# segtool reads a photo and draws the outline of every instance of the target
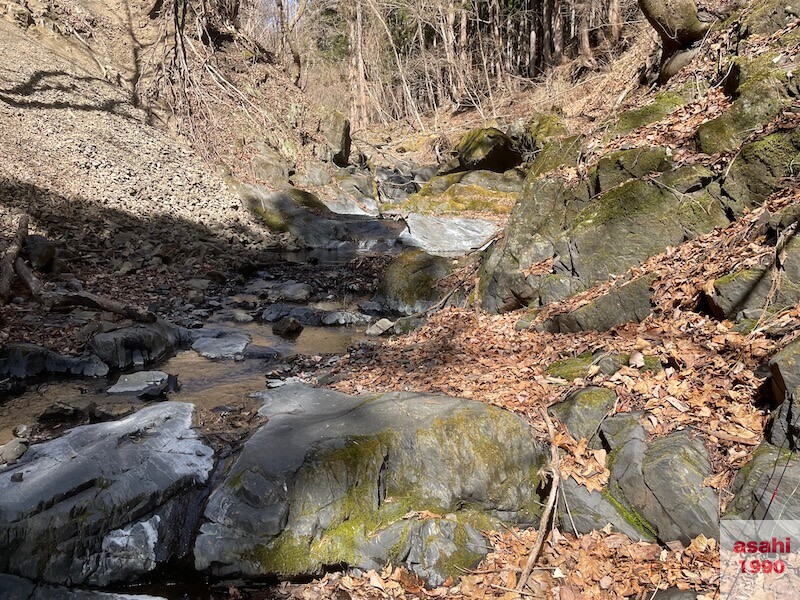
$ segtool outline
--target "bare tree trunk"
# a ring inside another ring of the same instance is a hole
[[[613,44],[620,39],[623,25],[620,4],[620,0],[610,0],[609,5],[608,17],[610,25],[610,40]]]

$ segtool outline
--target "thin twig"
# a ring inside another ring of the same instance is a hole
[[[558,448],[555,442],[555,428],[547,411],[544,407],[541,411],[546,423],[550,440],[551,460],[549,465],[542,472],[551,475],[551,486],[547,501],[541,517],[537,536],[516,589],[517,593],[522,593],[534,568],[543,548],[544,542],[550,530],[549,523],[555,504],[560,483]]]

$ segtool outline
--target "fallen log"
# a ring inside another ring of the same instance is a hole
[[[16,236],[12,241],[5,254],[0,262],[0,304],[5,304],[10,296],[11,287],[14,277],[14,264],[21,249],[24,238],[27,236],[29,219],[28,215],[20,215]]]
[[[40,281],[35,275],[32,270],[21,257],[17,257],[14,263],[14,269],[18,277],[21,279],[35,299],[40,300],[42,288],[42,285]]]
[[[145,309],[131,305],[127,305],[117,301],[87,292],[78,292],[66,294],[56,294],[46,297],[45,303],[51,306],[65,306],[76,305],[103,310],[117,314],[138,322],[148,323],[152,323],[156,322],[157,318],[155,314]]]

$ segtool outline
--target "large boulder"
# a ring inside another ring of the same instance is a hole
[[[522,155],[508,136],[496,127],[474,129],[463,136],[454,149],[457,154],[457,164],[453,166],[448,165],[443,172],[486,170],[498,172],[504,172],[522,163]]]
[[[272,192],[260,186],[238,183],[233,186],[245,206],[260,218],[266,227],[275,233],[290,232],[300,243],[312,248],[338,249],[346,247],[363,247],[367,249],[373,244],[393,245],[399,235],[390,225],[362,215],[340,215],[333,212],[314,194],[293,188],[277,192]]]
[[[784,133],[776,133],[744,145],[729,168],[722,184],[722,190],[726,197],[725,203],[735,215],[739,215],[760,205],[774,192],[782,186],[784,178],[790,177],[795,174],[797,165],[800,160],[800,131],[795,130]]]
[[[704,479],[712,474],[710,460],[702,440],[693,437],[683,430],[649,441],[639,421],[643,416],[635,412],[606,419],[600,427],[605,444],[611,449],[608,460],[611,474],[607,492],[615,503],[628,517],[628,521],[645,535],[655,536],[663,542],[678,540],[686,545],[700,533],[713,538],[718,534],[718,500],[713,489],[705,485]]]
[[[206,491],[205,486],[213,466],[213,450],[200,441],[192,428],[193,405],[166,401],[144,409],[120,421],[80,426],[51,441],[34,445],[12,466],[0,470],[0,571],[54,584],[104,586],[114,582],[127,581],[151,571],[170,560],[184,557],[189,549]]]
[[[515,170],[503,174],[489,171],[470,171],[437,176],[433,178],[422,187],[418,193],[413,195],[395,210],[434,214],[457,213],[465,211],[497,213],[506,213],[510,211],[522,187],[522,177]]]
[[[620,274],[669,247],[673,247],[717,227],[727,226],[729,222],[714,185],[703,187],[706,177],[705,168],[681,167],[654,180],[634,179],[608,191],[586,207],[574,218],[563,239],[555,244],[554,272],[564,274],[571,274],[588,286],[604,281],[612,274]]]
[[[538,473],[547,456],[522,420],[512,414],[480,402],[414,393],[395,393],[356,397],[294,383],[262,393],[265,403],[259,413],[270,420],[253,435],[209,499],[194,550],[196,568],[218,575],[252,576],[318,574],[328,565],[345,564],[369,569],[391,562],[407,566],[434,584],[456,576],[477,563],[486,550],[476,532],[499,524],[498,519],[514,523],[531,522],[540,514]]]
[[[399,236],[399,240],[407,246],[421,249],[430,254],[441,256],[461,256],[485,246],[498,233],[498,227],[494,222],[483,219],[427,216],[416,213],[411,213],[405,218],[406,228]]]
[[[87,348],[112,370],[121,370],[133,367],[142,367],[166,358],[190,342],[189,331],[159,319],[155,323],[135,325],[97,334],[87,343]]]
[[[453,271],[452,260],[443,257],[433,256],[419,250],[412,250],[401,255],[392,262],[385,271],[380,286],[380,293],[386,305],[392,310],[408,315],[417,313],[430,307],[441,298],[443,291],[437,287],[437,283]]]
[[[614,407],[618,399],[614,391],[603,387],[590,386],[573,391],[563,400],[549,407],[548,412],[564,424],[570,434],[577,440],[585,438],[590,447],[599,449],[602,445],[599,437],[600,425]]]

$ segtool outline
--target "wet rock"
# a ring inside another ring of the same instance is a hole
[[[10,463],[17,460],[19,458],[25,453],[28,447],[24,440],[17,438],[15,438],[0,447],[0,464]]]
[[[320,310],[308,307],[301,307],[283,303],[275,303],[263,311],[261,315],[261,320],[267,322],[275,322],[280,320],[285,317],[291,317],[297,320],[301,325],[308,326],[318,326],[322,324],[322,319],[326,313]]]
[[[289,281],[279,285],[274,291],[274,299],[292,302],[305,302],[310,298],[312,291],[311,286],[307,284],[293,281]]]
[[[232,316],[234,321],[240,323],[248,323],[253,321],[254,317],[248,313],[244,311],[240,310],[233,310]]]
[[[546,459],[546,451],[532,440],[529,430],[517,416],[480,402],[410,393],[398,393],[356,397],[294,383],[258,394],[265,400],[259,413],[270,421],[250,438],[228,474],[211,495],[194,551],[196,568],[220,575],[258,576],[273,573],[288,575],[319,573],[326,565],[343,563],[362,568],[372,568],[378,563],[405,564],[433,582],[458,576],[484,553],[471,530],[482,530],[501,519],[514,523],[534,520],[541,510],[537,497],[538,470]],[[454,526],[439,520],[426,526],[415,519],[399,519],[410,512],[424,510],[453,515]]]
[[[192,345],[192,349],[196,351],[199,355],[212,360],[221,359],[233,359],[242,354],[251,341],[251,337],[247,334],[233,330],[198,330],[192,334],[195,339]]]
[[[389,331],[391,331],[395,324],[394,321],[384,318],[376,322],[366,329],[366,335],[371,336],[379,336]]]
[[[249,359],[274,359],[279,357],[282,355],[280,351],[267,346],[251,345],[246,348],[244,354],[244,358]]]
[[[564,400],[549,407],[548,412],[554,417],[563,423],[569,433],[577,440],[584,438],[588,441],[589,447],[598,449],[602,447],[599,435],[600,425],[605,417],[607,417],[617,401],[617,397],[613,390],[606,388],[591,386],[571,392]]]
[[[53,374],[95,377],[96,376],[105,376],[110,369],[97,356],[69,357],[33,344],[15,343],[0,348],[0,379],[22,380],[29,378]]]
[[[272,326],[272,332],[276,335],[283,337],[290,337],[299,335],[302,331],[304,327],[295,317],[283,317]]]
[[[15,465],[0,471],[0,571],[56,584],[104,586],[117,581],[126,581],[150,571],[170,560],[184,556],[189,548],[200,506],[205,496],[204,485],[213,466],[213,451],[201,442],[192,428],[193,405],[165,402],[144,409],[120,421],[76,427],[53,441],[33,445]],[[23,481],[12,482],[20,474]]]
[[[120,376],[116,384],[107,389],[107,393],[112,394],[131,394],[143,392],[154,385],[166,384],[168,376],[167,373],[160,371],[141,371],[132,374]]]
[[[165,598],[148,595],[110,593],[91,590],[83,590],[43,584],[11,575],[0,574],[0,596],[5,600],[166,600]]]
[[[786,448],[780,448],[765,442],[760,445],[753,454],[750,461],[742,468],[731,486],[731,491],[734,495],[725,513],[725,518],[752,520],[800,520],[800,502],[794,490],[800,489],[800,460],[797,455]]]
[[[188,345],[190,341],[189,332],[185,329],[159,319],[155,324],[139,324],[95,335],[87,344],[88,349],[112,370],[123,370],[132,367],[142,367],[170,356],[179,349]]]
[[[653,307],[652,301],[653,293],[651,287],[656,278],[652,275],[645,275],[611,288],[608,292],[571,312],[554,317],[549,324],[548,328],[555,332],[576,332],[590,330],[605,331],[629,322],[640,323],[652,313]]]
[[[56,244],[52,241],[41,235],[27,235],[23,241],[23,248],[24,254],[30,264],[35,270],[42,271],[47,270],[54,260],[56,256]]]
[[[324,325],[362,325],[370,323],[372,319],[369,316],[358,313],[346,311],[331,311],[321,318]]]
[[[411,212],[405,219],[407,228],[399,236],[400,241],[408,246],[419,248],[430,254],[442,256],[456,256],[463,255],[483,247],[494,237],[498,230],[497,226],[493,222],[481,219],[451,218],[427,216]]]

